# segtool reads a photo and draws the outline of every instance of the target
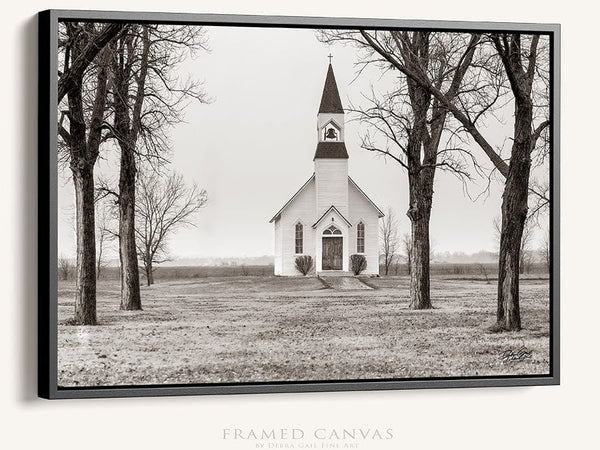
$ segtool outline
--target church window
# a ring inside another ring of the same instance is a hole
[[[331,225],[331,226],[324,230],[323,234],[326,235],[341,235],[342,233],[338,228],[333,225]]]
[[[295,254],[299,254],[303,253],[303,226],[300,222],[295,225]]]
[[[365,251],[365,230],[364,223],[360,222],[359,222],[357,226],[357,253],[364,253]]]

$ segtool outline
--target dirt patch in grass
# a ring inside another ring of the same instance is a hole
[[[99,327],[68,325],[73,313],[73,284],[61,282],[59,286],[58,384],[67,386],[248,382],[302,380],[373,379],[499,375],[545,374],[549,372],[549,283],[539,280],[524,280],[521,284],[523,330],[517,333],[490,333],[486,330],[494,323],[496,286],[481,280],[432,279],[433,310],[415,311],[408,309],[408,277],[380,277],[367,280],[377,289],[358,292],[343,292],[325,288],[317,278],[252,277],[216,278],[179,282],[170,281],[142,289],[143,311],[129,312],[119,311],[119,289],[113,280],[99,283],[98,298]],[[504,351],[531,350],[531,357],[517,361],[503,360]]]

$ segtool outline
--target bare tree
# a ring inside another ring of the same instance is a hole
[[[71,274],[73,269],[73,265],[71,261],[67,256],[61,255],[58,259],[58,271],[60,279],[64,281],[68,280]]]
[[[521,240],[520,249],[520,257],[519,266],[520,274],[529,273],[531,268],[531,265],[533,261],[533,250],[531,246],[533,240],[536,224],[532,218],[526,219]]]
[[[550,191],[548,179],[541,180],[537,179],[533,179],[530,184],[529,191],[529,201],[530,207],[528,211],[528,219],[530,218],[540,224],[540,219],[546,215],[549,211],[550,199]]]
[[[484,263],[478,263],[477,265],[480,272],[485,278],[486,282],[486,284],[490,284],[487,268]]]
[[[105,270],[108,266],[108,258],[107,254],[108,246],[118,235],[115,231],[114,219],[117,215],[117,206],[106,201],[106,196],[102,196],[102,191],[100,186],[99,196],[96,201],[96,236],[97,270],[96,268],[97,279],[100,279]]]
[[[153,165],[166,163],[170,147],[168,128],[183,120],[182,114],[189,100],[208,101],[197,82],[189,80],[183,81],[175,74],[175,70],[188,54],[206,48],[206,39],[203,27],[174,25],[130,24],[112,45],[111,81],[113,122],[111,129],[121,151],[118,197],[119,213],[119,246],[121,285],[121,310],[136,310],[142,308],[140,293],[135,219],[136,201],[135,189],[138,160],[145,157]]]
[[[547,134],[550,125],[548,100],[549,58],[547,39],[542,37],[544,43],[540,47],[540,35],[523,35],[519,33],[493,33],[488,36],[490,44],[501,62],[512,92],[514,101],[514,128],[510,158],[507,163],[482,134],[482,128],[475,121],[479,113],[473,114],[471,103],[463,102],[460,95],[450,96],[432,81],[419,65],[406,60],[396,50],[395,43],[406,46],[410,45],[402,32],[392,32],[392,40],[382,39],[382,32],[361,30],[361,37],[392,66],[432,95],[445,108],[453,115],[481,148],[497,170],[505,179],[502,207],[501,241],[499,258],[498,301],[495,330],[521,330],[521,321],[519,299],[519,270],[521,241],[528,208],[529,178],[533,151],[539,146],[540,137]],[[481,67],[475,67],[477,72],[481,78]]]
[[[65,53],[64,60],[69,62],[59,74],[58,87],[58,103],[73,89],[77,89],[80,81],[91,63],[110,41],[116,38],[123,28],[124,24],[116,22],[104,25],[102,29],[96,30],[94,26],[89,24],[85,27],[77,25],[77,33],[84,33],[88,34],[83,45],[79,44],[74,56],[71,56],[71,47],[74,42],[70,39],[75,36],[72,32],[67,39],[59,43],[59,49],[64,47]],[[89,32],[94,29],[93,33]]]
[[[412,241],[410,235],[407,233],[405,233],[402,238],[402,246],[404,255],[404,259],[406,260],[407,269],[407,273],[410,275],[411,274],[411,270],[412,264],[411,265],[412,245]]]
[[[62,154],[61,159],[69,165],[75,190],[77,256],[76,273],[75,324],[96,325],[96,256],[95,241],[94,168],[104,136],[102,124],[105,117],[108,75],[106,62],[108,55],[106,48],[96,51],[96,60],[91,62],[89,50],[97,44],[97,38],[106,31],[106,26],[91,23],[65,22],[59,29],[59,58],[62,62],[63,69],[61,73],[63,96],[59,102],[59,121],[58,126],[59,150]]]
[[[387,208],[386,215],[380,225],[380,231],[382,246],[381,251],[384,258],[384,270],[386,277],[389,273],[389,270],[397,256],[398,247],[399,243],[397,233],[398,224],[394,212],[391,208]]]
[[[544,238],[542,242],[542,247],[541,251],[542,261],[546,266],[546,270],[550,273],[551,263],[551,240],[549,231],[546,231]]]
[[[169,260],[167,245],[170,235],[182,226],[193,226],[192,216],[207,203],[207,192],[203,189],[199,189],[195,184],[188,188],[180,174],[172,173],[163,178],[155,174],[146,174],[142,172],[138,175],[137,186],[136,217],[136,240],[137,250],[145,272],[148,286],[152,285],[154,281],[153,276],[155,265]]]

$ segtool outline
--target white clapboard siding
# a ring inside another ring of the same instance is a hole
[[[283,275],[282,258],[282,240],[281,219],[277,219],[274,224],[275,245],[274,246],[275,250],[274,263],[274,275]]]
[[[280,275],[301,275],[295,267],[295,259],[298,255],[295,252],[295,225],[299,220],[303,225],[303,254],[312,256],[315,261],[315,246],[314,231],[312,226],[315,221],[316,210],[315,206],[316,192],[314,179],[312,179],[288,206],[282,213],[280,218],[276,223],[280,223],[282,237],[280,251],[282,263]]]
[[[367,261],[367,268],[364,274],[379,274],[379,213],[374,207],[354,185],[352,182],[348,181],[348,192],[350,208],[348,218],[352,224],[349,235],[350,235],[349,250],[351,255],[357,252],[357,225],[361,220],[365,225],[365,254]]]
[[[324,214],[333,204],[346,217],[348,214],[348,159],[323,159],[317,158],[315,162],[316,195],[317,199],[317,218]]]

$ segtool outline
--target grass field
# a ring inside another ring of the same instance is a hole
[[[100,281],[98,288],[98,326],[74,326],[67,324],[73,313],[74,283],[59,282],[58,378],[60,386],[129,385],[139,384],[251,382],[297,380],[367,379],[532,374],[546,374],[549,369],[549,280],[534,278],[521,281],[522,332],[491,333],[487,330],[494,322],[496,285],[481,279],[460,279],[438,276],[431,279],[434,310],[416,311],[408,309],[408,280],[407,276],[370,278],[365,281],[376,289],[363,291],[338,291],[329,289],[317,278],[295,278],[238,276],[169,281],[142,288],[143,311],[129,312],[119,311],[119,285],[114,280]],[[507,351],[518,352],[522,347],[531,352],[531,358],[512,360],[501,357]]]

